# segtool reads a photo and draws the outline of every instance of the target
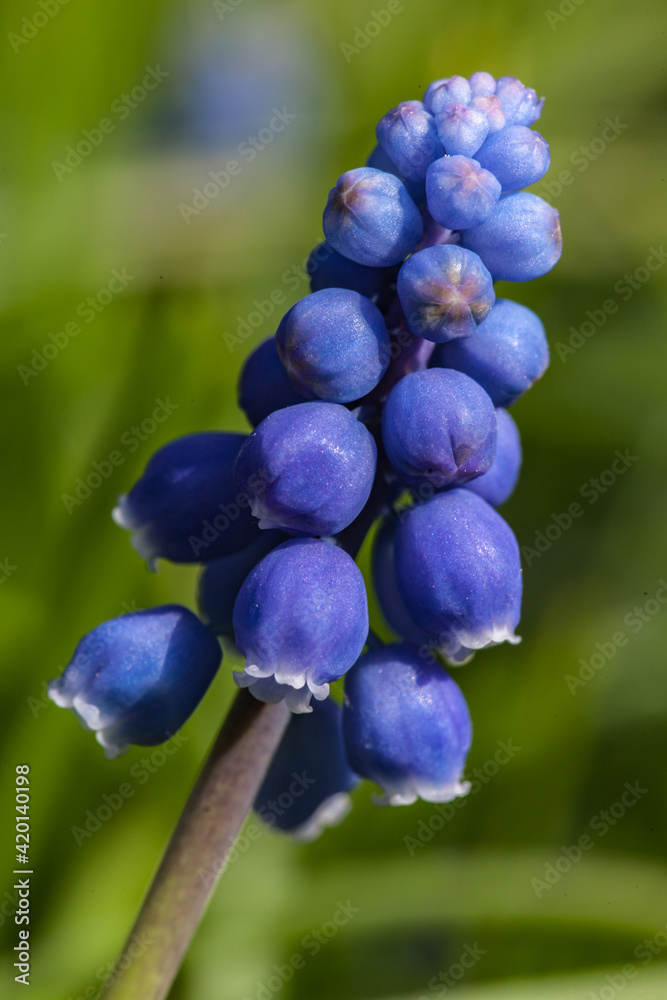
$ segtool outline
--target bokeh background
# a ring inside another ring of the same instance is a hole
[[[130,486],[154,450],[174,436],[201,429],[248,429],[234,397],[237,373],[247,351],[272,332],[282,312],[307,291],[302,263],[318,239],[325,195],[342,171],[362,164],[374,143],[374,122],[400,100],[419,97],[431,78],[481,69],[518,76],[548,98],[539,127],[551,143],[550,199],[562,213],[565,249],[557,270],[538,281],[500,290],[540,312],[554,352],[547,376],[512,410],[524,435],[525,465],[518,491],[503,511],[524,547],[525,597],[521,646],[489,650],[457,673],[476,724],[470,761],[487,779],[456,815],[443,817],[429,804],[378,811],[365,784],[346,823],[310,846],[295,846],[270,831],[239,844],[172,992],[173,1000],[418,998],[454,995],[473,1000],[654,999],[667,994],[667,607],[660,581],[667,577],[665,262],[665,4],[654,0],[553,0],[552,8],[531,0],[404,0],[387,21],[385,1],[317,0],[86,4],[79,0],[5,0],[0,9],[0,204],[3,502],[0,584],[2,802],[1,995],[23,995],[13,978],[13,777],[16,763],[30,763],[32,787],[32,1000],[91,998],[122,940],[232,693],[232,651],[173,756],[158,755],[145,770],[140,749],[110,763],[71,717],[46,701],[44,683],[62,669],[81,634],[109,616],[171,600],[194,606],[195,569],[163,565],[151,576],[109,515],[117,494]],[[222,191],[188,212],[196,193],[269,123],[277,109],[293,116]],[[349,902],[358,912],[315,955],[303,939]],[[127,781],[135,793],[89,837],[75,833]],[[114,450],[124,459],[88,496],[79,486]],[[271,976],[297,952],[306,964],[283,985]],[[500,768],[492,763],[500,740],[519,748]],[[627,782],[642,789],[634,806],[618,806]],[[466,945],[479,956],[454,987]],[[157,399],[174,404],[168,420],[152,422]],[[572,847],[584,833],[594,842],[578,861]],[[249,319],[273,294],[285,304]],[[611,470],[617,450],[630,456],[621,474]],[[584,513],[569,523],[565,512],[575,502]],[[154,90],[141,89],[149,67]]]

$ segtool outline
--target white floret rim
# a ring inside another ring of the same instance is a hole
[[[352,809],[352,799],[345,791],[333,795],[323,801],[311,816],[300,826],[289,833],[292,838],[301,843],[307,843],[317,839],[326,828],[337,826],[342,822]]]

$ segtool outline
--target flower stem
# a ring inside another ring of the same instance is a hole
[[[269,764],[285,729],[290,714],[284,703],[269,705],[259,702],[245,690],[240,690],[235,700],[181,815],[137,918],[100,1000],[163,1000],[168,993],[244,819],[251,807]]]

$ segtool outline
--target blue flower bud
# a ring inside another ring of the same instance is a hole
[[[379,294],[386,285],[390,272],[383,268],[368,267],[348,259],[337,252],[324,240],[311,253],[305,268],[310,277],[310,290],[315,292],[328,288],[337,288],[350,289],[371,298]]]
[[[375,593],[382,613],[387,623],[397,635],[421,645],[427,642],[431,637],[415,624],[405,604],[398,588],[394,563],[395,536],[398,520],[392,515],[383,521],[374,538],[371,561],[372,575]]]
[[[471,86],[465,78],[456,75],[451,77],[434,81],[427,87],[424,97],[424,106],[432,115],[440,111],[446,106],[455,102],[460,103],[467,107],[470,103],[472,96]]]
[[[271,413],[278,409],[304,402],[304,396],[297,390],[280,359],[274,337],[270,337],[259,345],[248,357],[241,372],[238,385],[238,403],[254,428]]]
[[[125,752],[130,744],[149,746],[164,742],[181,727],[199,704],[220,665],[222,653],[218,642],[191,611],[178,605],[167,605],[124,615],[97,626],[80,641],[70,662],[61,676],[49,684],[48,695],[58,706],[72,710],[85,728],[93,731],[109,759]]]
[[[502,129],[489,136],[476,154],[476,160],[500,182],[503,192],[514,191],[529,186],[542,178],[549,168],[550,164],[549,144],[538,132],[521,125],[513,125]],[[463,226],[456,228],[467,228]]]
[[[455,369],[468,375],[483,387],[496,407],[509,407],[542,376],[549,364],[549,349],[543,325],[537,315],[526,307],[507,299],[498,299],[490,313],[472,337],[464,341],[454,341],[436,347],[431,359],[431,365]]]
[[[358,263],[376,267],[394,265],[403,260],[420,238],[423,230],[421,215],[402,182],[392,174],[367,167],[362,167],[344,173],[330,192],[323,216],[323,228],[326,239],[339,253]]]
[[[487,96],[475,96],[471,101],[470,107],[482,112],[486,118],[489,129],[489,134],[494,133],[504,128],[506,124],[506,119],[498,98],[492,95]]]
[[[312,694],[320,701],[328,696],[330,683],[343,675],[360,655],[368,634],[368,611],[364,580],[352,558],[342,549],[327,541],[303,537],[283,543],[262,559],[250,573],[241,588],[234,607],[233,620],[237,648],[247,658],[244,671],[235,673],[236,684],[248,688],[259,700],[274,703],[284,699],[293,712],[308,712]]]
[[[212,561],[205,566],[199,578],[197,600],[200,616],[210,630],[217,635],[233,639],[233,607],[240,588],[249,573],[266,554],[290,537],[285,532],[274,530],[258,531],[258,538],[248,546],[237,553]]]
[[[314,401],[278,410],[266,418],[248,438],[239,453],[235,466],[236,481],[249,497],[252,511],[262,529],[281,527],[293,533],[330,536],[337,533],[353,521],[368,500],[375,472],[376,448],[372,435],[346,408],[339,404]]]
[[[421,205],[425,199],[425,190],[423,181],[413,181],[404,176],[383,149],[378,145],[376,145],[369,156],[366,162],[366,166],[389,173],[397,177],[401,180],[409,194],[416,205]]]
[[[218,432],[185,435],[163,446],[149,460],[143,475],[127,494],[121,496],[113,514],[114,521],[123,528],[132,531],[131,544],[153,569],[157,559],[162,558],[178,563],[207,562],[235,552],[247,545],[257,536],[257,527],[248,508],[248,497],[239,493],[232,471],[239,449],[246,439],[245,435]]]
[[[309,294],[296,303],[281,320],[276,336],[277,348],[281,359],[291,378],[304,394],[332,402],[343,403],[359,399],[375,387],[387,369],[390,357],[389,335],[382,314],[371,300],[350,289],[330,288]]]
[[[377,783],[385,793],[379,804],[408,805],[420,798],[432,802],[447,802],[468,792],[471,785],[463,780],[463,772],[472,737],[472,726],[466,701],[459,687],[444,669],[431,657],[421,657],[415,646],[405,643],[365,654],[346,677],[343,715],[345,744],[351,766],[358,774]]]
[[[395,564],[399,590],[414,622],[430,634],[438,637],[438,644],[452,657],[463,647],[472,650],[507,641],[514,643],[519,641],[514,632],[520,616],[522,580],[518,544],[512,531],[500,515],[480,497],[468,489],[454,489],[439,494],[411,508],[402,516],[396,533]]]
[[[525,87],[517,78],[506,76],[498,79],[496,86],[496,94],[503,110],[508,125],[517,125],[530,126],[539,119],[545,99],[538,100],[535,90]]]
[[[515,422],[506,410],[500,408],[496,410],[497,424],[497,433],[496,456],[489,470],[479,477],[466,483],[466,487],[474,492],[495,507],[501,506],[511,495],[517,483],[522,461],[522,452],[519,432]]]
[[[385,450],[394,469],[405,482],[415,490],[430,483],[437,491],[450,485],[463,483],[484,473],[492,466],[496,447],[496,414],[491,399],[477,383],[462,373],[440,368],[406,375],[391,391],[382,411],[382,431]]]
[[[421,101],[413,100],[403,102],[386,114],[378,123],[376,131],[378,143],[404,176],[413,181],[424,181],[428,165],[444,153],[437,131],[434,118],[424,107]]]
[[[478,256],[456,245],[435,245],[414,253],[400,268],[397,285],[398,295],[410,329],[419,336],[437,343],[471,335],[488,314],[495,300],[492,278]]]
[[[496,87],[496,80],[489,72],[475,72],[469,79],[469,84],[473,98],[478,96],[483,97],[495,95]]]
[[[348,793],[359,784],[359,779],[348,764],[343,740],[341,707],[331,698],[312,703],[312,713],[293,715],[269,768],[255,800],[254,809],[267,825],[275,827],[302,842],[313,841],[327,827],[338,825],[350,810],[352,803]]]
[[[459,154],[471,157],[477,152],[489,133],[489,124],[486,114],[481,110],[475,107],[469,107],[459,102],[454,101],[443,105],[442,110],[436,113],[435,118],[438,134],[446,153],[450,155]]]
[[[482,224],[461,234],[462,245],[477,253],[492,275],[494,280],[525,281],[540,277],[552,269],[560,258],[562,247],[562,241],[559,212],[538,196],[527,192],[518,192],[502,196],[490,217]]]
[[[477,160],[464,156],[456,155],[441,158],[432,163],[428,170],[426,180],[427,203],[430,214],[441,225],[451,230],[471,228],[484,222],[493,211],[501,194],[501,184],[490,171],[481,167]]]

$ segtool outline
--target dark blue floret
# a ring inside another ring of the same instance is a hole
[[[519,476],[522,460],[522,452],[519,431],[513,419],[506,410],[500,408],[496,410],[497,424],[497,433],[496,456],[489,470],[479,477],[466,483],[466,487],[479,495],[494,507],[499,507],[511,496]]]
[[[376,468],[376,444],[368,430],[351,412],[340,404],[323,402],[310,402],[276,411],[264,420],[248,438],[239,453],[234,470],[239,489],[249,496],[251,508],[261,528],[282,528],[296,534],[330,536],[340,531],[353,521],[368,500]]]
[[[240,408],[244,411],[250,423],[255,427],[271,413],[278,409],[305,401],[303,395],[296,389],[279,357],[275,337],[270,337],[259,345],[248,357],[241,372],[238,388],[238,400]]]
[[[386,370],[390,359],[389,335],[382,314],[371,300],[355,291],[341,288],[328,288],[305,296],[283,317],[276,333],[276,343],[281,360],[296,386],[306,395],[337,403],[351,402],[369,393],[379,382]]]
[[[351,766],[358,774],[377,783],[383,791],[382,804],[408,805],[420,798],[433,802],[446,802],[468,792],[470,785],[463,780],[463,772],[472,737],[472,728],[468,708],[461,690],[441,665],[430,656],[422,656],[416,646],[405,642],[365,654],[345,678],[344,727],[345,743]]]
[[[157,451],[149,461],[142,476],[128,494],[122,496],[113,514],[115,522],[132,533],[132,544],[152,567],[159,557],[178,563],[208,562],[235,552],[247,545],[257,536],[257,527],[250,512],[248,497],[239,493],[232,471],[239,450],[246,439],[244,435],[219,432],[191,434],[174,440]]]
[[[131,613],[98,625],[80,641],[72,659],[62,675],[49,685],[49,696],[60,706],[72,710],[86,728],[94,731],[107,756],[114,757],[124,752],[130,744],[153,745],[163,742],[175,733],[192,713],[205,693],[220,664],[222,653],[218,642],[191,611],[178,605],[165,606]]]
[[[524,305],[500,298],[473,336],[464,341],[454,341],[436,347],[431,359],[431,365],[455,369],[468,375],[484,388],[496,407],[509,407],[542,376],[549,363],[549,349],[543,325],[538,316]]]
[[[402,182],[392,174],[368,167],[348,171],[340,177],[335,188],[330,191],[323,217],[323,228],[326,239],[339,253],[360,264],[376,267],[398,264],[411,250],[422,234],[423,226],[419,211]]]
[[[246,659],[244,670],[235,674],[237,685],[248,688],[260,700],[272,703],[285,699],[292,712],[310,711],[311,695],[320,701],[328,696],[330,683],[342,676],[360,655],[368,634],[368,611],[364,580],[353,559],[342,549],[330,542],[312,538],[286,541],[265,556],[250,573],[241,588],[234,607],[233,622],[237,647]]]
[[[341,708],[332,698],[312,703],[312,712],[293,715],[255,800],[254,809],[265,822],[301,841],[310,841],[317,837],[326,826],[338,825],[351,809],[350,791],[360,782],[348,764],[343,741]]]

